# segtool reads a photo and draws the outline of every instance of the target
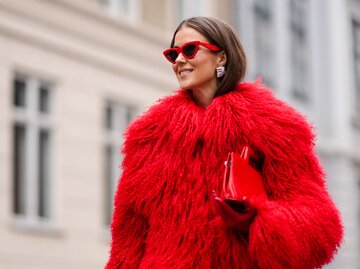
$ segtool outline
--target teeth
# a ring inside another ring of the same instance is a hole
[[[179,73],[180,75],[184,75],[191,72],[191,70],[184,70]]]

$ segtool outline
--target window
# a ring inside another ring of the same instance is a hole
[[[353,29],[353,43],[354,63],[354,68],[355,88],[355,110],[356,114],[360,114],[360,22],[359,22],[355,20],[352,21]]]
[[[263,82],[269,87],[274,88],[274,76],[273,72],[274,68],[274,42],[273,44],[274,37],[272,21],[272,11],[271,7],[272,1],[268,0],[256,0],[254,4],[254,10],[255,20],[254,24],[255,32],[255,56],[256,72],[256,76],[260,76],[263,78]]]
[[[242,18],[243,10],[243,3],[237,0],[232,0],[229,5],[229,11],[231,19],[231,23],[236,31],[240,36],[241,38],[242,31],[241,33],[242,24],[243,24],[245,20]]]
[[[140,13],[140,1],[138,0],[101,0],[101,4],[104,8],[108,10],[111,15],[131,21],[135,21],[138,20]]]
[[[291,90],[294,96],[299,99],[306,101],[310,99],[309,93],[310,87],[309,83],[310,79],[309,74],[310,67],[308,63],[309,59],[308,37],[308,33],[309,9],[309,0],[290,0],[289,4],[290,32],[290,38],[291,80]]]
[[[14,112],[13,135],[13,196],[12,209],[15,221],[23,225],[36,227],[49,224],[52,220],[54,216],[52,194],[52,187],[53,179],[51,171],[52,159],[52,140],[53,134],[52,119],[52,93],[50,84],[35,78],[16,74],[13,83],[13,108]]]
[[[121,172],[120,164],[122,160],[121,149],[123,141],[123,133],[133,117],[134,113],[134,109],[127,105],[109,102],[106,106],[105,115],[105,159],[104,157],[105,165],[105,211],[104,221],[107,226],[110,224],[113,208],[113,203],[114,195]]]
[[[204,0],[192,1],[194,0],[179,0],[177,1],[178,5],[177,7],[178,15],[178,20],[179,22],[185,19],[187,19],[194,16],[202,16],[207,15],[203,12],[205,12],[205,7]]]

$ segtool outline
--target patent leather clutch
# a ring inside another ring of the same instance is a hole
[[[267,195],[263,183],[261,173],[261,163],[259,159],[248,146],[244,146],[240,153],[230,152],[228,155],[227,161],[225,163],[226,168],[225,169],[223,184],[223,194],[225,202],[229,204],[234,206],[237,204],[236,201],[240,201],[244,199],[244,197],[249,198],[261,195]]]

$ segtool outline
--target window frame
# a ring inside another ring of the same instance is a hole
[[[352,35],[352,40],[353,44],[352,45],[353,49],[352,50],[353,58],[354,86],[354,104],[353,102],[354,112],[355,116],[359,118],[359,126],[360,124],[360,20],[357,19],[353,17],[351,21]],[[358,35],[358,38],[356,38],[356,35]]]
[[[195,1],[191,0],[178,0],[177,2],[177,6],[176,11],[177,9],[177,16],[178,22],[179,24],[182,20],[187,19],[194,16],[203,16],[207,15],[204,12],[206,8],[206,3],[202,0]]]
[[[125,20],[131,22],[138,22],[141,16],[141,0],[101,0],[101,4],[107,11],[111,16],[118,18],[125,18]],[[127,4],[128,10],[125,10],[121,8],[122,4],[121,1],[127,1]]]
[[[123,157],[121,150],[124,140],[123,135],[126,129],[135,116],[136,111],[134,106],[121,102],[107,101],[105,106],[104,143],[104,208],[103,223],[107,232],[112,218],[114,197],[122,172],[121,164]],[[109,108],[112,115],[109,122],[108,114]]]
[[[21,173],[24,186],[21,186],[23,192],[20,197],[16,197],[15,182],[16,172],[14,170],[17,164],[13,163],[13,175],[12,180],[13,184],[12,217],[12,225],[18,228],[23,229],[37,230],[42,232],[59,230],[55,222],[56,217],[55,210],[54,187],[55,182],[54,167],[54,94],[53,85],[49,82],[30,75],[15,72],[12,82],[12,91],[15,91],[15,83],[18,79],[25,82],[25,106],[21,107],[12,102],[13,115],[12,126],[21,125],[25,130],[24,147],[22,150],[24,153],[24,171]],[[43,172],[48,176],[46,180],[47,184],[49,184],[43,193],[44,197],[40,198],[39,167],[40,163],[39,160],[40,132],[43,131],[48,132],[48,144],[46,149],[48,156],[44,157],[48,163]],[[49,93],[47,104],[49,109],[48,113],[41,112],[39,105],[40,90],[43,85]],[[25,206],[23,214],[15,211],[14,204],[17,199],[24,201]],[[40,200],[43,201],[43,209],[47,212],[43,217],[40,213]],[[17,142],[13,139],[13,148]],[[13,151],[14,157],[15,162],[15,154]]]
[[[309,42],[310,28],[309,24],[310,18],[310,1],[306,0],[289,0],[289,18],[290,54],[290,62],[291,92],[294,97],[305,102],[309,102],[311,98],[311,84],[311,80],[310,50],[310,40]]]
[[[275,33],[275,26],[273,22],[273,15],[274,11],[272,7],[272,0],[255,0],[253,4],[254,20],[254,43],[255,53],[254,57],[255,63],[255,77],[262,77],[262,82],[272,89],[274,89],[276,85],[275,78],[274,69],[276,58],[276,54],[275,45],[272,41]]]

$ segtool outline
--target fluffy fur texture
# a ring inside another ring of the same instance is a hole
[[[309,269],[318,268],[331,261],[341,243],[343,232],[340,216],[326,189],[324,173],[314,152],[314,136],[305,118],[285,103],[275,98],[271,92],[259,83],[240,83],[235,91],[216,98],[207,109],[197,106],[186,92],[182,91],[161,100],[140,117],[127,129],[124,150],[123,173],[115,198],[115,209],[111,227],[112,237],[110,256],[106,268],[164,268],[168,269],[195,268],[211,268]],[[210,197],[212,190],[220,192],[224,169],[224,161],[229,151],[235,151],[245,144],[249,144],[264,155],[263,180],[269,199],[260,198],[251,201],[257,207],[257,215],[250,228],[249,238],[244,238],[232,230],[227,229],[211,202]]]

